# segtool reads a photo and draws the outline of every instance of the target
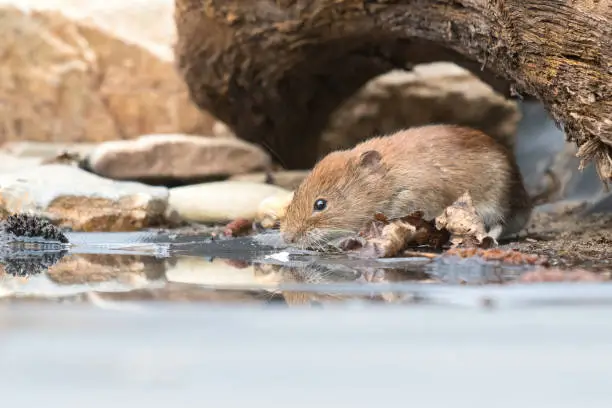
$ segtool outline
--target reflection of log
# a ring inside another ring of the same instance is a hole
[[[309,167],[315,160],[318,137],[331,111],[369,79],[390,69],[433,60],[452,60],[468,68],[487,67],[480,75],[487,81],[495,81],[492,73],[503,76],[514,84],[517,91],[533,95],[545,104],[553,116],[580,147],[579,154],[583,160],[595,159],[601,177],[612,178],[612,0],[369,0],[176,0],[176,19],[179,38],[176,49],[179,67],[196,102],[229,124],[240,137],[262,144],[274,152],[281,163],[290,168]]]

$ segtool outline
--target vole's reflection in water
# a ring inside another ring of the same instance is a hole
[[[343,290],[326,290],[324,285],[361,284],[378,283],[389,284],[403,282],[432,282],[426,273],[399,269],[367,268],[353,268],[342,265],[331,266],[327,265],[313,264],[297,267],[291,267],[269,264],[254,264],[255,278],[259,283],[277,285],[279,286],[278,292],[283,296],[288,305],[296,305],[322,306],[339,302],[355,301],[374,302],[398,302],[417,301],[414,294],[378,290],[374,285],[369,293],[351,293],[351,289]],[[300,291],[299,285],[308,285],[309,289]],[[321,286],[321,290],[310,290],[314,285]]]
[[[487,262],[477,258],[461,259],[457,257],[441,257],[424,266],[411,268],[351,267],[339,264],[331,265],[324,265],[313,263],[298,267],[282,266],[270,264],[254,264],[255,279],[260,283],[279,286],[278,292],[283,296],[289,305],[322,305],[338,302],[357,301],[399,303],[416,303],[424,301],[418,295],[418,291],[399,290],[400,284],[436,284],[471,285],[504,284],[515,280],[532,267],[505,265],[494,262]],[[351,293],[350,287],[357,285],[365,285],[372,290],[367,292]],[[337,286],[346,284],[347,290],[326,290],[325,286]],[[377,288],[375,284],[384,284],[384,287]],[[302,290],[298,287],[306,285],[307,289]],[[394,284],[399,286],[394,290]],[[311,289],[317,286],[317,290]]]

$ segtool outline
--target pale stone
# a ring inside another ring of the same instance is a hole
[[[258,208],[256,220],[265,228],[273,228],[284,219],[288,205],[292,202],[294,192],[282,195],[275,195],[262,200]]]
[[[168,282],[186,283],[203,285],[226,286],[236,285],[253,286],[259,284],[255,278],[253,266],[249,265],[244,268],[236,268],[222,259],[215,259],[211,261],[197,257],[179,257],[168,262],[165,275]]]
[[[222,181],[181,187],[170,189],[169,210],[177,213],[181,218],[192,221],[206,223],[224,223],[240,218],[251,220],[256,218],[259,205],[266,198],[277,195],[285,195],[290,192],[277,186],[264,184],[238,181]]]
[[[72,142],[81,141],[94,142],[122,138],[132,138],[142,134],[172,132],[210,134],[214,119],[196,108],[189,96],[186,86],[176,71],[171,49],[174,38],[172,0],[130,1],[18,0],[0,2],[0,101],[0,142],[10,140],[27,140]]]
[[[9,154],[5,154],[0,152],[0,173],[9,173],[38,166],[43,161],[39,158],[23,157],[16,157]]]
[[[65,153],[75,154],[81,157],[85,157],[98,145],[90,143],[64,143],[48,142],[26,141],[13,141],[2,144],[2,150],[10,155],[17,157],[29,158],[52,159]]]
[[[119,182],[106,179],[71,166],[53,164],[40,166],[0,175],[0,211],[6,213],[29,212],[48,218],[58,225],[78,231],[130,231],[156,225],[164,220],[164,214],[167,207],[168,191],[165,187],[153,187],[133,182]]]
[[[34,292],[42,293],[41,286],[47,290],[50,283],[43,274],[27,276],[14,275],[6,272],[6,265],[0,265],[0,299],[10,296],[28,294]],[[35,290],[32,290],[32,286],[34,286]]]
[[[435,63],[418,65],[411,71],[392,71],[372,79],[334,111],[322,136],[320,147],[320,156],[334,150],[349,148],[368,138],[393,133],[404,128],[428,124],[449,123],[469,126],[482,130],[509,148],[513,148],[518,124],[521,116],[516,103],[505,98],[468,71],[452,63],[439,62]]]
[[[225,123],[221,121],[216,121],[213,126],[212,128],[212,132],[215,137],[222,137],[235,138],[236,136],[226,123]]]
[[[100,145],[88,156],[89,166],[96,174],[115,179],[173,179],[184,180],[237,174],[269,168],[271,160],[268,154],[258,146],[236,138],[219,138],[173,134],[159,134],[157,135],[146,135],[134,140],[104,142]]]
[[[272,184],[290,190],[296,189],[309,173],[309,170],[295,170],[287,171],[283,170],[269,173],[261,172],[237,175],[230,178],[230,180],[254,182]]]

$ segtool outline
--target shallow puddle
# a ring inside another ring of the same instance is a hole
[[[504,294],[512,301],[550,301],[560,296],[574,299],[582,293],[574,286],[565,294],[562,285],[553,285],[556,289],[551,291],[548,285],[518,285],[512,282],[533,267],[502,264],[477,258],[439,257],[432,259],[424,257],[378,259],[361,259],[341,254],[322,254],[287,248],[276,233],[233,239],[214,239],[205,235],[182,235],[154,232],[131,233],[69,233],[70,245],[29,242],[13,244],[2,249],[0,261],[4,267],[4,274],[0,276],[0,298],[5,302],[43,301],[64,302],[86,302],[109,307],[114,305],[145,301],[202,302],[271,305],[325,305],[343,303],[387,304],[394,303],[474,304],[490,306],[494,302],[490,296]],[[581,285],[581,290],[590,290],[607,297],[608,285]]]

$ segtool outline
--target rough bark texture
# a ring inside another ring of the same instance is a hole
[[[500,90],[505,85],[496,75],[505,78],[517,93],[532,95],[544,103],[554,118],[579,147],[578,156],[585,161],[594,159],[602,179],[612,179],[612,0],[223,0],[176,0],[175,16],[178,32],[176,51],[178,64],[196,103],[230,125],[239,137],[262,144],[287,168],[307,168],[315,162],[318,140],[332,110],[368,80],[393,68],[408,68],[415,63],[450,60],[471,70]]]

